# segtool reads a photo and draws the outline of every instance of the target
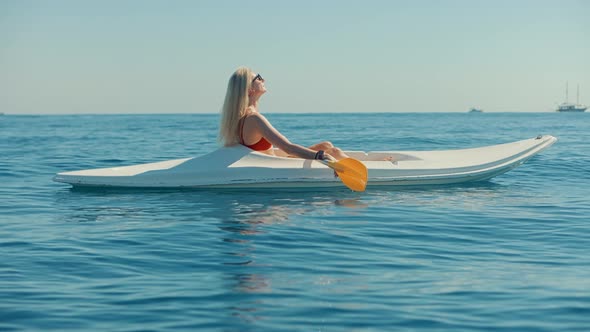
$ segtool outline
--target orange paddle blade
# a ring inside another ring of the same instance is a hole
[[[361,162],[355,159],[351,158],[346,158],[336,162],[330,162],[326,164],[330,167],[335,170],[338,176],[345,185],[349,188],[354,191],[365,191],[367,183],[368,177],[368,171],[365,165]]]

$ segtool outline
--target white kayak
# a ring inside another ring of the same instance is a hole
[[[54,177],[54,181],[66,183],[75,186],[177,188],[305,188],[344,187],[341,181],[334,176],[334,171],[322,163],[314,160],[273,156],[251,150],[243,146],[239,145],[234,147],[224,147],[202,156],[136,165],[65,172],[59,173]],[[468,149],[428,151],[396,151],[372,152],[350,151],[346,152],[350,157],[360,160],[368,169],[368,186],[417,185],[451,184],[486,180],[515,168],[557,141],[555,137],[548,135],[504,144]]]

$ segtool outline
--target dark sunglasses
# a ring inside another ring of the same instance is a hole
[[[259,74],[258,74],[253,78],[252,82],[256,81],[257,80],[264,81],[263,77]]]

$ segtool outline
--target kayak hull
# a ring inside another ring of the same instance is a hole
[[[270,156],[239,145],[234,147],[225,147],[199,157],[172,160],[138,165],[85,170],[59,173],[54,177],[54,181],[70,184],[77,187],[181,188],[304,188],[345,187],[331,169],[318,161],[295,158]],[[359,160],[367,166],[369,174],[368,186],[404,186],[452,184],[487,180],[511,170],[553,144],[557,139],[549,134],[515,142],[476,148],[453,150],[429,151],[380,151],[367,153],[360,151],[346,151],[348,155]]]

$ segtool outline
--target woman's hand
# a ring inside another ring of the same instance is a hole
[[[324,159],[322,159],[330,162],[335,162],[338,160],[336,159],[332,156],[328,154],[324,154]]]

